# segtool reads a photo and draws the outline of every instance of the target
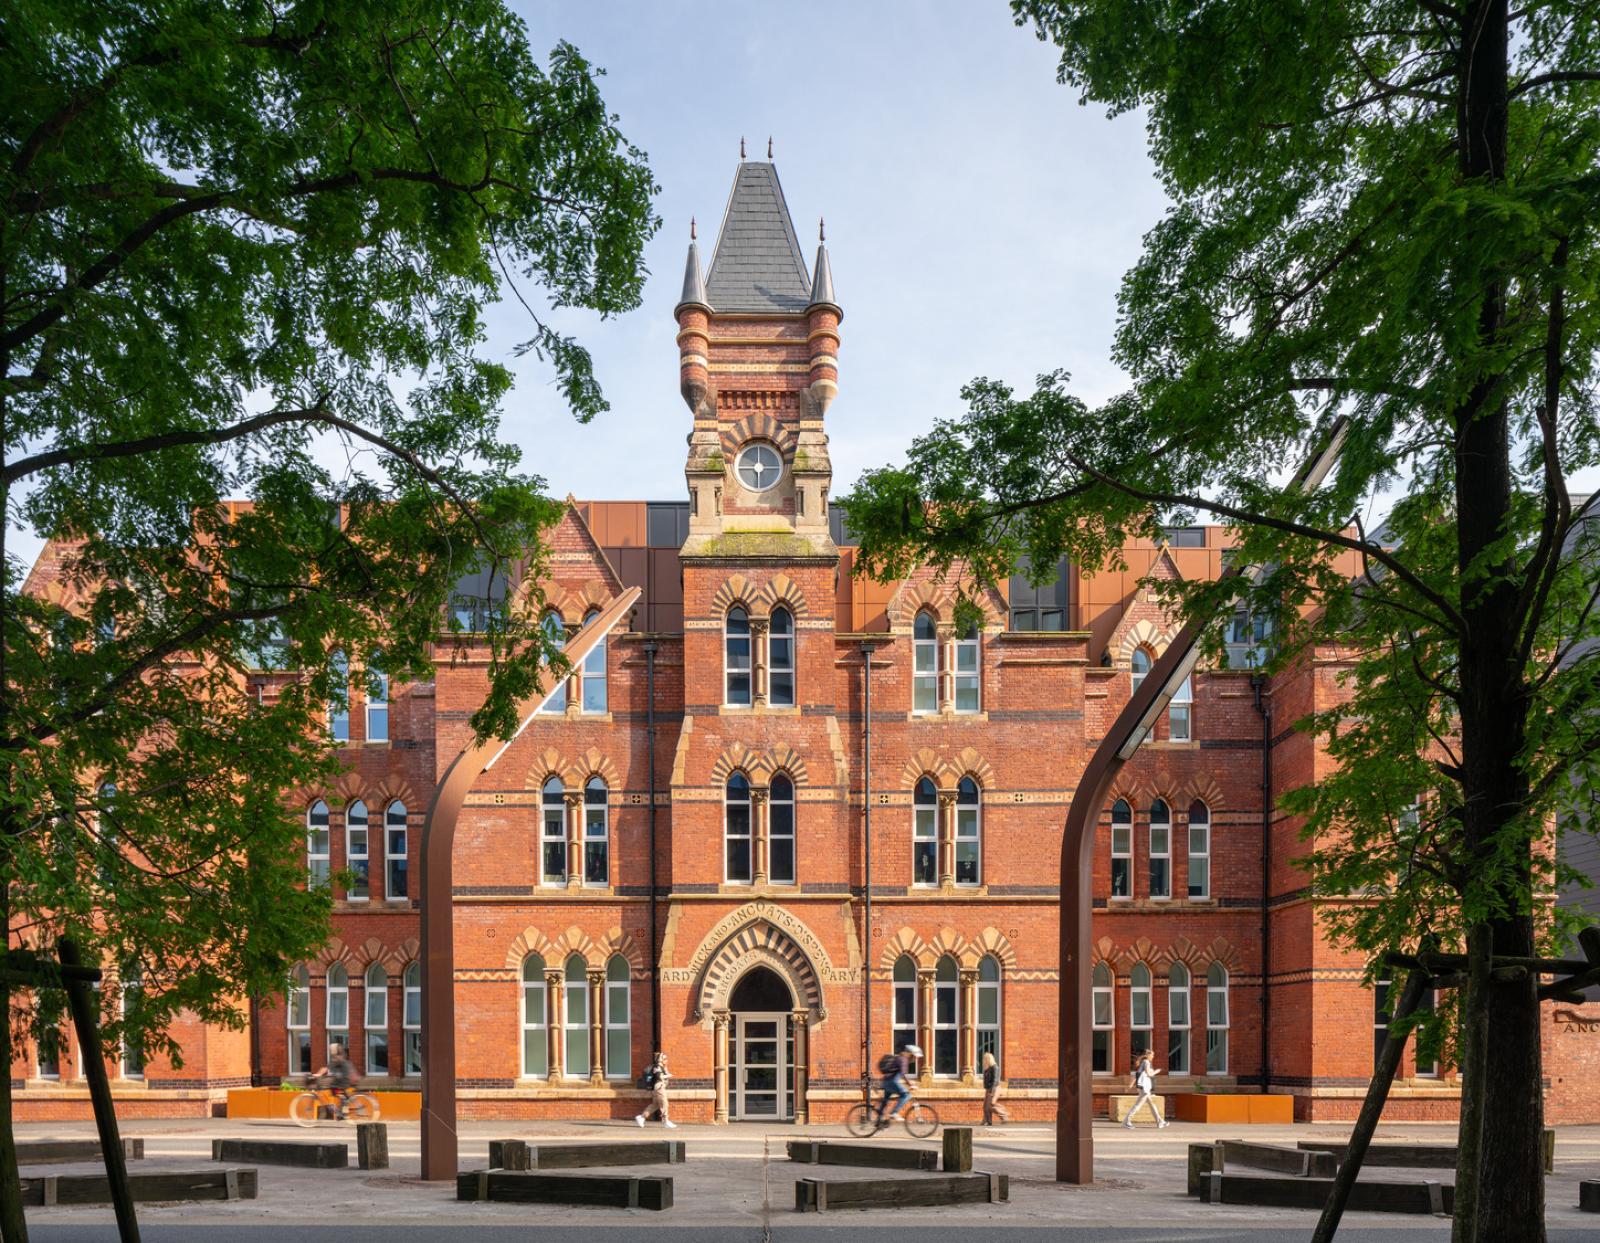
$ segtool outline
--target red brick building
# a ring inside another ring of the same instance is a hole
[[[572,501],[554,535],[550,580],[538,585],[553,620],[573,629],[630,586],[641,603],[500,754],[469,795],[455,842],[454,937],[460,1110],[467,1117],[631,1117],[644,1103],[635,1081],[657,1046],[669,1054],[677,1113],[690,1120],[838,1119],[881,1052],[913,1041],[923,1047],[919,1090],[949,1118],[977,1117],[982,1053],[996,1054],[1015,1114],[1054,1116],[1059,835],[1079,775],[1134,684],[1176,631],[1139,580],[1219,573],[1225,534],[1215,527],[1174,529],[1163,544],[1128,547],[1125,572],[1059,571],[1054,582],[986,595],[982,628],[958,631],[953,588],[922,572],[894,584],[855,579],[851,541],[831,507],[830,426],[843,318],[823,245],[808,268],[771,163],[742,162],[707,271],[692,241],[677,315],[680,389],[689,409],[686,502]],[[1271,681],[1249,672],[1250,636],[1238,635],[1236,668],[1199,670],[1123,775],[1102,816],[1095,875],[1095,1068],[1101,1093],[1119,1090],[1135,1048],[1153,1047],[1165,1089],[1291,1093],[1301,1119],[1354,1117],[1382,1034],[1360,962],[1326,943],[1297,858],[1297,824],[1273,811],[1273,794],[1314,779],[1327,758],[1292,723],[1340,697],[1336,651]],[[337,897],[334,938],[288,998],[263,1006],[245,1037],[198,1031],[181,1073],[153,1064],[117,1078],[118,1097],[144,1112],[202,1111],[227,1085],[275,1081],[314,1069],[337,1040],[371,1081],[417,1082],[422,1057],[416,871],[423,815],[435,783],[466,743],[486,673],[470,646],[428,685],[396,685],[370,704],[358,677],[348,715],[332,722],[350,764],[337,788],[306,793],[308,864],[315,877],[350,869],[366,881]],[[1595,1120],[1594,1040],[1550,1014],[1551,1120]],[[1408,1059],[1388,1113],[1399,1118],[1453,1118],[1460,1094],[1452,1072]],[[21,1117],[88,1107],[71,1065],[31,1066],[18,1098]],[[458,604],[462,621],[533,598],[527,585],[465,581]],[[49,590],[48,550],[32,586]]]

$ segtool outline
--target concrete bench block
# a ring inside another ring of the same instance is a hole
[[[940,1154],[936,1150],[901,1146],[803,1140],[787,1142],[787,1154],[790,1161],[808,1164],[821,1164],[934,1171],[938,1168]]]
[[[461,1201],[486,1201],[520,1203],[539,1203],[634,1208],[661,1211],[673,1206],[673,1181],[671,1177],[607,1175],[553,1174],[499,1170],[465,1172],[457,1176],[457,1198]]]
[[[1009,1197],[1008,1175],[980,1172],[963,1174],[939,1174],[915,1178],[846,1180],[798,1179],[795,1185],[795,1208],[797,1212],[824,1212],[836,1209],[888,1208],[942,1206],[959,1204],[1005,1202]]]
[[[1137,1095],[1110,1095],[1107,1113],[1111,1121],[1120,1123],[1126,1120],[1139,1098]],[[1162,1120],[1166,1120],[1166,1100],[1160,1095],[1151,1097]],[[1136,1125],[1155,1125],[1149,1122],[1149,1108],[1142,1108]]]
[[[255,1163],[318,1169],[348,1168],[349,1163],[349,1144],[336,1143],[255,1140],[251,1139],[215,1139],[212,1143],[212,1160],[233,1162],[250,1161]]]

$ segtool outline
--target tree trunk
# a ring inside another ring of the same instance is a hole
[[[12,1117],[13,1109],[12,1076],[13,1050],[11,1011],[12,991],[9,981],[0,980],[0,1014],[4,1019],[4,1074],[0,1081],[0,1239],[5,1243],[27,1243],[27,1230],[22,1204]],[[8,917],[4,903],[0,901],[0,917]]]
[[[1473,1069],[1462,1080],[1452,1243],[1474,1243],[1476,1237],[1477,1209],[1483,1126],[1483,1076],[1476,1071],[1484,1065],[1488,1026],[1488,985],[1494,937],[1487,925],[1479,924],[1467,933],[1468,977],[1459,994],[1459,1041],[1460,1066]]]

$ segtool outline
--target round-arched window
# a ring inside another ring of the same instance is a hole
[[[782,474],[782,458],[774,447],[761,441],[747,445],[741,452],[737,460],[736,472],[742,485],[751,491],[760,492],[768,490],[777,484]]]

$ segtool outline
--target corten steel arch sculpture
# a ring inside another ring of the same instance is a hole
[[[452,761],[437,785],[423,825],[421,890],[423,1091],[421,1137],[422,1178],[426,1180],[449,1180],[458,1176],[453,931],[453,844],[460,812],[475,781],[500,758],[511,742],[494,739],[467,747]],[[588,625],[567,640],[562,652],[574,668],[580,667],[585,656],[631,611],[641,593],[635,586],[624,591]],[[520,704],[519,735],[558,687]]]
[[[1091,925],[1094,831],[1106,794],[1123,766],[1137,751],[1151,726],[1197,663],[1199,639],[1218,618],[1211,616],[1191,620],[1168,646],[1099,745],[1078,784],[1066,819],[1062,848],[1059,917],[1060,988],[1058,1002],[1058,1103],[1056,1127],[1056,1181],[1078,1184],[1093,1183],[1092,1068],[1084,1053],[1091,1045]],[[1287,486],[1288,490],[1315,491],[1337,461],[1348,424],[1342,417],[1334,421],[1322,448],[1306,461]],[[1244,567],[1230,566],[1222,578],[1239,576]]]

